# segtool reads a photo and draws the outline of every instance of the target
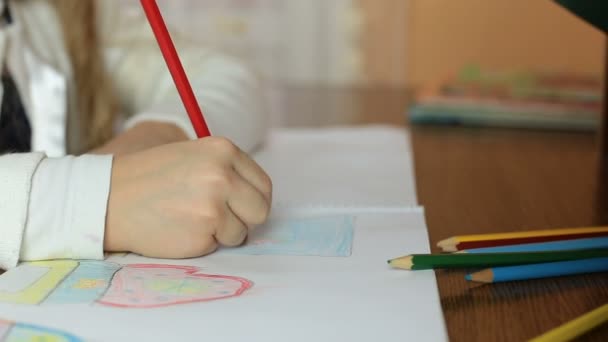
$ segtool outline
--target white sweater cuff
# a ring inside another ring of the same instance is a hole
[[[17,265],[22,241],[24,228],[28,217],[28,204],[33,175],[39,163],[44,157],[44,153],[30,153],[28,154],[11,154],[0,157],[0,231],[2,235],[0,239],[0,269],[8,269]]]
[[[105,223],[111,178],[112,156],[101,156],[85,155],[78,157],[49,158],[43,161],[34,175],[29,209],[30,213],[26,227],[21,252],[21,261],[57,259],[102,259]]]

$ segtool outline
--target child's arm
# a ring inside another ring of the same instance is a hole
[[[45,156],[41,153],[32,153],[30,154],[17,154],[0,156],[0,218],[2,218],[0,224],[0,269],[7,269],[13,267],[18,263],[24,230],[28,215],[28,209],[29,195],[31,188],[31,181],[37,167],[40,162]]]
[[[58,158],[45,158],[40,162],[32,179],[29,196],[27,216],[19,260],[27,261],[56,259],[84,259],[97,260],[103,258],[103,242],[112,164],[112,156],[100,156],[84,155],[79,157],[69,156]]]
[[[144,122],[168,123],[161,134],[165,135],[170,126],[178,126],[191,140],[196,137],[168,69],[142,10],[130,15],[121,12],[117,2],[98,2],[100,30],[106,59],[106,68],[113,80],[122,108],[122,114],[127,116],[126,131],[122,134],[131,134],[131,129]],[[213,135],[226,137],[230,139],[246,152],[250,152],[263,141],[268,127],[268,113],[260,79],[249,67],[239,60],[212,50],[196,42],[188,40],[174,32],[173,38],[185,70]],[[135,150],[137,145],[123,144],[126,140],[115,139],[112,150]],[[146,139],[146,145],[156,142],[160,146],[165,140],[161,137],[155,141],[155,134],[149,134],[153,139]]]
[[[198,48],[187,48],[180,51],[184,65],[210,128],[213,135],[227,137],[245,151],[250,152],[262,142],[268,129],[268,115],[262,93],[262,86],[254,74],[237,60]],[[166,124],[161,133],[151,130],[146,143],[156,142],[160,145],[172,127],[178,127],[188,137],[192,139],[197,138],[165,64],[153,40],[125,50],[120,59],[109,64],[109,69],[116,85],[124,108],[123,112],[130,115],[125,124],[126,130],[123,134],[135,135],[131,131],[139,125],[153,122]],[[119,137],[112,142],[115,147],[125,146],[132,151],[140,144],[122,144]]]
[[[113,80],[122,108],[122,114],[127,117],[126,128],[116,139],[101,148],[100,152],[127,153],[163,144],[169,140],[178,141],[186,136],[192,140],[196,137],[170,74],[142,9],[138,7],[127,14],[116,1],[101,1],[97,3],[99,30],[106,59],[106,68]],[[213,135],[227,137],[243,150],[250,152],[264,140],[268,126],[268,114],[260,80],[243,62],[219,53],[186,38],[173,31],[173,39],[191,84]],[[156,122],[156,126],[146,125],[145,130],[142,125]],[[175,126],[182,130],[175,136]]]
[[[269,214],[272,189],[270,179],[259,166],[242,151],[226,139],[211,137],[200,140],[171,144],[115,158],[113,162],[110,156],[82,156],[45,159],[43,154],[16,154],[0,156],[0,237],[0,268],[7,269],[15,266],[19,260],[34,260],[72,258],[99,259],[103,257],[103,248],[109,251],[130,251],[153,257],[176,258],[194,257],[210,253],[219,245],[233,246],[242,243],[251,227],[264,221]]]

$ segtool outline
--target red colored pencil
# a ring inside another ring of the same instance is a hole
[[[469,249],[501,246],[519,244],[546,242],[598,237],[604,236],[608,236],[608,227],[582,227],[578,228],[570,228],[543,230],[497,233],[467,235],[459,236],[455,236],[438,242],[437,246],[441,248],[446,252],[452,252]]]
[[[160,48],[186,110],[196,133],[199,138],[210,136],[211,134],[205,120],[202,112],[183,67],[157,4],[155,0],[141,0],[141,3]]]
[[[455,247],[456,250],[463,250],[477,248],[494,247],[508,245],[518,244],[535,243],[567,240],[585,238],[608,236],[608,233],[604,232],[600,232],[596,233],[580,234],[563,235],[532,237],[512,239],[495,240],[477,241],[467,241],[459,242]]]

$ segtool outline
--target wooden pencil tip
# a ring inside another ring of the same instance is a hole
[[[455,246],[457,245],[444,245],[442,248],[443,252],[457,252],[458,250],[459,249]]]
[[[454,237],[453,237],[446,239],[442,240],[437,243],[437,247],[441,248],[444,252],[452,252],[457,251],[458,239]]]
[[[394,268],[411,270],[413,266],[413,262],[412,261],[413,257],[411,256],[404,256],[406,257],[402,257],[390,260],[388,262],[389,265]]]
[[[481,271],[470,274],[466,276],[465,275],[465,279],[470,281],[482,283],[493,283],[494,277],[493,270],[491,269],[486,269]]]
[[[456,238],[454,237],[450,237],[450,238],[442,240],[440,240],[437,244],[438,247],[441,247],[445,245],[453,245],[457,243],[458,242]]]

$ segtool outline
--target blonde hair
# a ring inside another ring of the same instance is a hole
[[[57,11],[58,16],[62,26],[65,44],[72,64],[75,85],[78,95],[77,104],[80,126],[80,135],[82,143],[81,151],[87,151],[101,145],[112,137],[114,123],[118,107],[117,99],[114,93],[112,83],[105,69],[97,28],[95,0],[51,0]]]

